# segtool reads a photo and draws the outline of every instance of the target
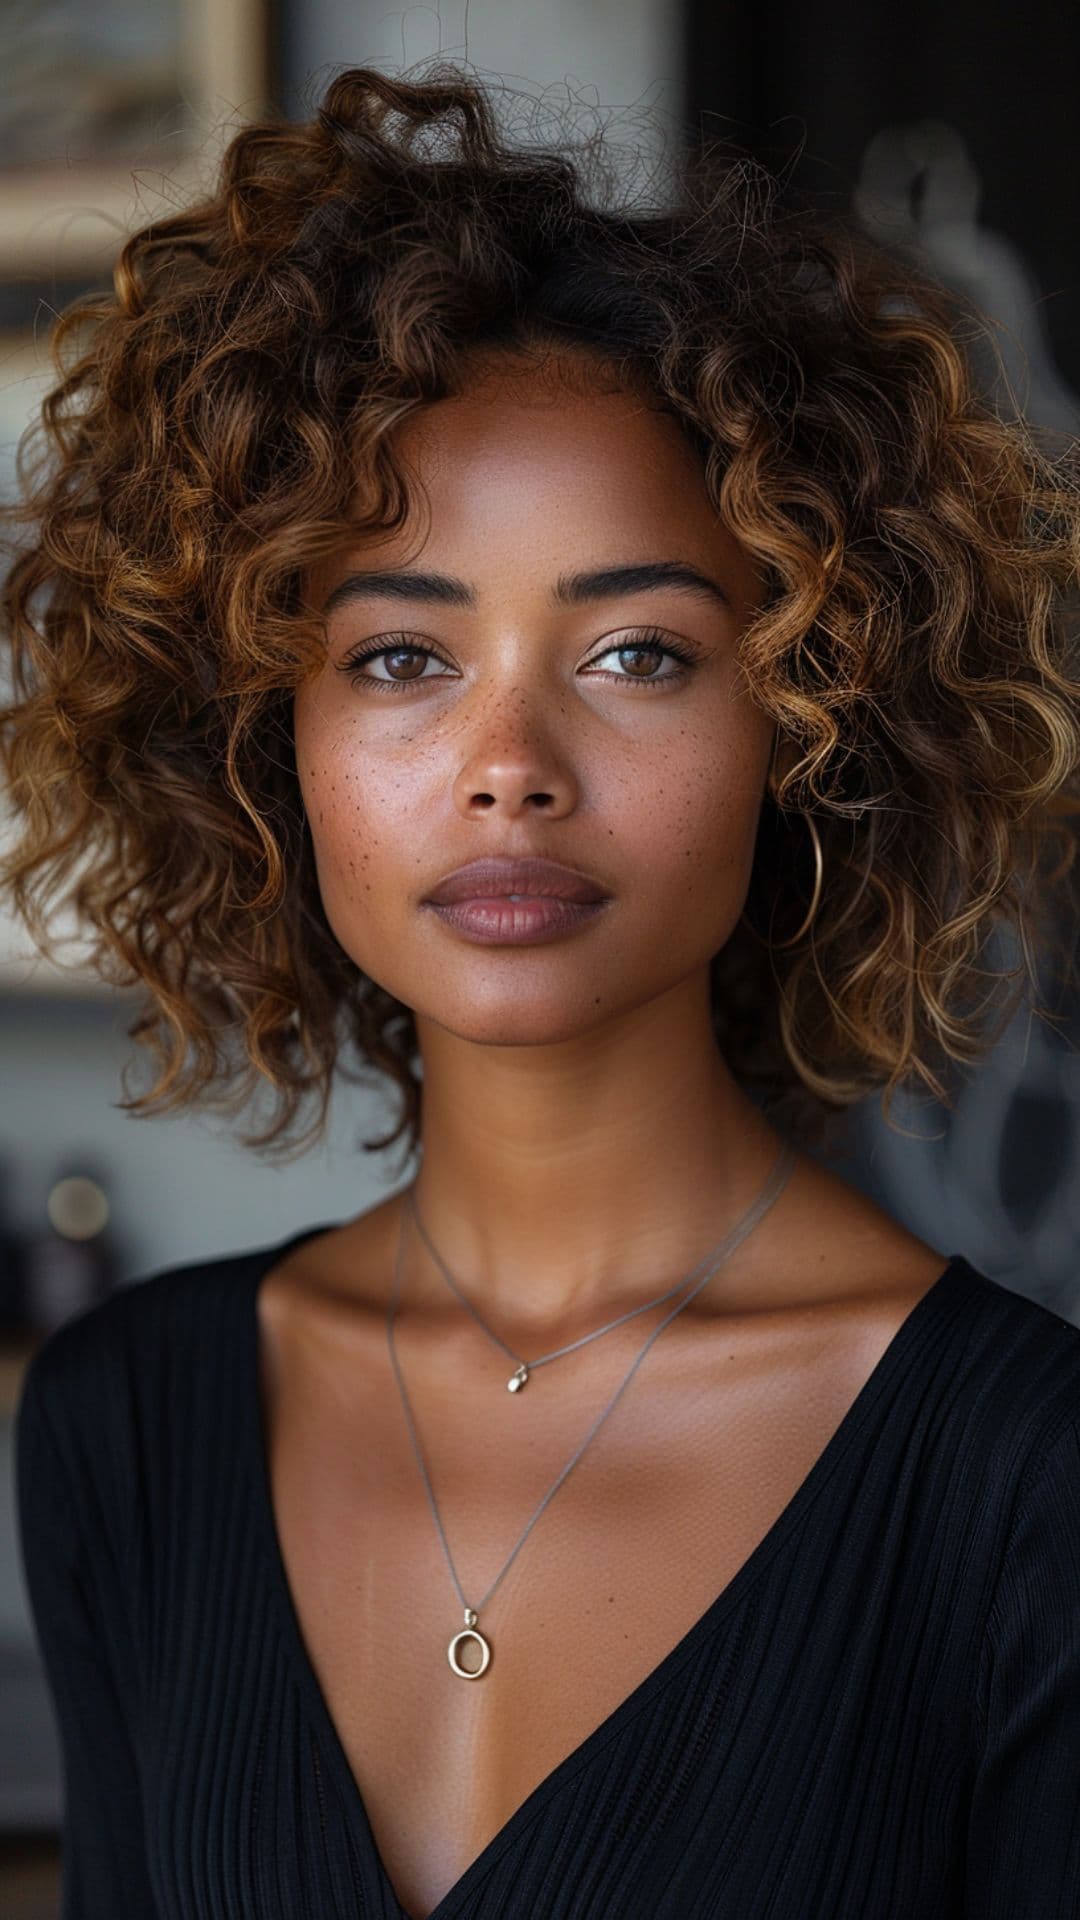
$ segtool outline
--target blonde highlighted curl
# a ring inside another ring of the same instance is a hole
[[[84,296],[60,315],[51,338],[56,379],[22,444],[3,606],[12,700],[0,710],[0,750],[17,833],[0,881],[42,952],[54,952],[48,910],[70,905],[104,979],[145,993],[130,1032],[156,1064],[154,1085],[120,1105],[144,1115],[200,1103],[239,1112],[263,1084],[277,1092],[275,1115],[243,1144],[300,1153],[324,1132],[335,1071],[388,1079],[402,1095],[398,1126],[365,1149],[419,1141],[422,1089],[412,1011],[356,969],[324,917],[292,753],[291,695],[324,662],[324,625],[302,593],[306,572],[353,530],[400,527],[409,504],[390,438],[407,413],[460,389],[477,348],[578,346],[625,380],[645,381],[697,448],[710,496],[769,584],[741,643],[744,676],[782,746],[764,804],[745,916],[711,966],[715,1037],[732,1071],[791,1132],[810,1140],[857,1099],[905,1087],[950,1102],[949,1069],[976,1060],[1000,1032],[1034,973],[1030,931],[1049,953],[1072,887],[1080,748],[1075,612],[1080,560],[1080,461],[1074,440],[1053,456],[1019,415],[1005,419],[977,388],[965,349],[981,318],[907,259],[801,203],[773,173],[703,136],[662,208],[621,203],[596,136],[560,152],[506,138],[491,91],[444,61],[418,81],[357,67],[336,77],[310,121],[250,124],[232,139],[209,197],[134,234],[119,252],[111,292]],[[1024,964],[985,966],[992,935],[1014,935]],[[801,938],[816,871],[809,820],[819,836],[824,884]],[[302,1104],[317,1108],[300,1139],[288,1138]],[[992,1024],[987,1011],[1005,981],[1017,983]]]

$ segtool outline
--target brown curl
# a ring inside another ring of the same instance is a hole
[[[1072,655],[1080,548],[1078,443],[1051,455],[1020,416],[1006,418],[978,388],[966,349],[981,318],[910,259],[811,207],[765,167],[705,135],[682,159],[664,205],[624,200],[598,136],[548,149],[514,140],[498,122],[496,93],[444,61],[419,80],[359,67],[339,73],[306,123],[266,118],[233,137],[208,196],[132,235],[117,256],[111,292],[83,296],[59,316],[50,343],[57,378],[20,447],[16,533],[2,600],[12,699],[0,712],[2,763],[18,832],[0,880],[42,952],[53,953],[47,909],[69,905],[101,977],[144,994],[130,1032],[157,1064],[154,1085],[121,1105],[142,1115],[202,1103],[238,1112],[264,1083],[278,1095],[272,1123],[243,1142],[261,1148],[285,1138],[304,1099],[318,1102],[297,1154],[324,1132],[333,1076],[349,1062],[401,1091],[399,1124],[365,1149],[420,1141],[421,1090],[413,1013],[356,968],[327,925],[299,794],[290,723],[294,688],[323,667],[325,630],[303,593],[308,571],[353,529],[400,527],[409,506],[391,435],[411,411],[461,389],[477,348],[577,347],[626,381],[644,381],[696,447],[712,500],[768,585],[742,639],[741,662],[752,696],[776,721],[780,762],[764,802],[745,916],[711,965],[714,1033],[733,1074],[788,1128],[808,1140],[859,1098],[907,1086],[949,1102],[946,1068],[977,1059],[1013,1012],[1023,980],[991,1032],[992,991],[1024,969],[984,965],[995,937],[1013,935],[1033,980],[1031,928],[1049,950],[1075,853],[1080,721]],[[823,853],[820,900],[799,940],[814,873],[811,821]]]

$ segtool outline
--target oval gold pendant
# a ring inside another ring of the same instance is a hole
[[[478,1615],[470,1608],[465,1608],[465,1627],[454,1636],[448,1646],[448,1660],[453,1671],[460,1677],[471,1680],[480,1678],[488,1667],[491,1657],[491,1646],[476,1627]],[[474,1669],[465,1668],[458,1662],[457,1651],[460,1644],[469,1639],[477,1642],[481,1651],[480,1665]]]

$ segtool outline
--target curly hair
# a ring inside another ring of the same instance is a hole
[[[242,1144],[285,1147],[302,1101],[318,1101],[296,1153],[323,1134],[335,1071],[397,1085],[402,1117],[365,1151],[420,1139],[422,1085],[413,1012],[356,968],[327,925],[298,786],[290,720],[293,690],[324,666],[326,629],[303,589],[309,568],[356,529],[400,527],[409,503],[391,436],[406,414],[462,388],[477,348],[576,347],[626,380],[643,380],[696,448],[712,502],[768,582],[741,642],[742,671],[789,764],[764,797],[744,918],[711,963],[713,1031],[732,1073],[791,1132],[811,1141],[857,1099],[916,1085],[949,1105],[948,1071],[989,1047],[1035,971],[1028,928],[1049,947],[1075,854],[1080,724],[1073,656],[1080,536],[1078,442],[1055,454],[981,392],[966,349],[984,319],[907,255],[818,210],[769,169],[703,133],[687,146],[665,204],[625,203],[598,136],[533,149],[505,137],[491,90],[442,60],[419,80],[359,67],[339,72],[309,121],[266,118],[233,136],[205,198],[136,232],[119,250],[111,291],[84,295],[61,313],[51,334],[55,382],[20,445],[13,556],[2,593],[13,697],[0,711],[3,764],[20,831],[0,879],[41,951],[53,952],[48,906],[71,905],[102,979],[144,991],[129,1033],[154,1058],[157,1080],[121,1106],[141,1115],[202,1103],[238,1112],[265,1082],[278,1096],[271,1123]],[[992,935],[1014,933],[1023,960],[987,968]],[[825,882],[795,942],[815,874],[809,825],[818,833]],[[995,1028],[994,993],[1018,980]]]

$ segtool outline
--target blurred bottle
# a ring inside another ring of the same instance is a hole
[[[106,1177],[83,1156],[71,1156],[59,1167],[46,1199],[47,1227],[29,1239],[24,1249],[22,1290],[24,1321],[26,1328],[46,1335],[76,1314],[103,1300],[113,1291],[117,1277],[116,1253],[108,1228],[112,1211]]]

